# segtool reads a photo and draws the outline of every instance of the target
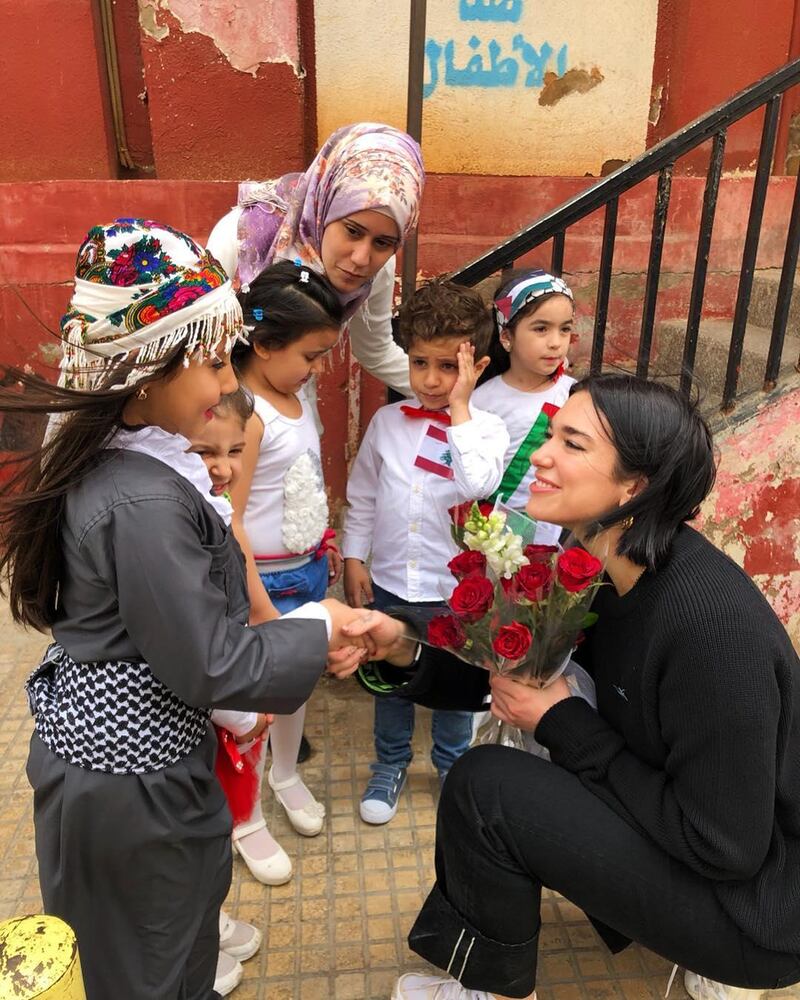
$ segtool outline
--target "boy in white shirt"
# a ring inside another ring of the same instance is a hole
[[[410,384],[420,406],[397,402],[381,408],[370,422],[351,472],[347,490],[349,507],[343,544],[345,593],[350,604],[357,607],[369,602],[379,609],[391,606],[441,604],[456,584],[446,565],[458,551],[451,537],[448,509],[459,502],[489,496],[500,484],[509,437],[502,419],[469,405],[478,377],[489,362],[487,353],[493,329],[491,314],[476,291],[438,278],[419,288],[400,310],[399,339],[409,358]],[[375,733],[376,761],[359,807],[363,821],[380,825],[393,819],[412,755],[414,703],[399,696],[375,698]],[[455,760],[468,748],[472,733],[472,713],[435,709],[432,722],[432,759],[442,781]],[[366,563],[371,553],[371,578]]]

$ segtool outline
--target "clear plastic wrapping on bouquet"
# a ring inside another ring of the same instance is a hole
[[[539,756],[546,760],[550,759],[549,751],[536,740],[534,733],[522,730],[491,715],[489,700],[485,716],[478,727],[472,745],[494,744],[512,747]],[[580,697],[596,709],[596,691],[594,682],[587,672],[568,656],[559,671],[553,675],[548,683],[552,683],[558,676],[563,676],[572,697]]]
[[[580,640],[583,630],[597,618],[588,610],[602,579],[603,561],[579,546],[546,546],[527,541],[535,537],[536,522],[522,514],[499,505],[490,510],[474,504],[452,508],[453,538],[463,551],[447,564],[457,582],[447,600],[448,610],[431,618],[422,634],[428,644],[444,649],[468,663],[534,686],[544,687],[567,670],[572,652]],[[494,741],[522,747],[523,737],[511,727],[495,726]]]

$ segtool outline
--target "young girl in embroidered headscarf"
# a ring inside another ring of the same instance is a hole
[[[511,439],[505,458],[505,470],[500,486],[491,499],[500,499],[513,509],[524,510],[530,496],[529,488],[536,474],[529,457],[544,443],[551,419],[568,397],[575,380],[563,373],[574,328],[574,305],[572,291],[562,279],[537,269],[516,269],[504,278],[494,297],[497,336],[493,349],[494,369],[501,372],[476,388],[472,395],[476,406],[498,415],[504,420]],[[555,544],[562,530],[559,526],[539,521],[535,539],[538,544]]]
[[[362,123],[340,128],[328,138],[307,170],[260,183],[241,183],[237,207],[220,220],[209,237],[208,247],[232,276],[236,276],[244,289],[268,264],[284,259],[297,260],[328,278],[341,303],[353,353],[365,370],[404,395],[410,395],[407,358],[393,340],[391,328],[396,252],[417,224],[425,176],[419,146],[410,136],[386,124]]]
[[[206,1000],[212,994],[219,938],[219,910],[230,883],[230,815],[213,770],[216,741],[207,721],[211,706],[291,713],[306,700],[352,612],[335,601],[307,604],[290,617],[249,628],[244,561],[223,519],[231,508],[223,496],[211,496],[208,473],[199,455],[187,454],[187,435],[237,383],[230,361],[231,346],[242,338],[242,316],[230,282],[218,263],[189,237],[156,223],[127,219],[91,229],[79,251],[74,296],[62,323],[64,350],[60,388],[13,368],[0,391],[0,412],[59,412],[65,416],[43,448],[26,457],[0,494],[1,572],[6,577],[13,619],[42,630],[52,628],[54,641],[26,685],[35,725],[26,772],[34,790],[36,848],[44,910],[65,919],[76,931],[88,1000]]]

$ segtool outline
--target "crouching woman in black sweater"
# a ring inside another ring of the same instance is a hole
[[[607,555],[607,579],[594,604],[599,616],[578,656],[596,682],[598,709],[570,694],[562,680],[541,691],[506,678],[492,678],[493,714],[534,734],[550,751],[552,763],[510,748],[481,746],[456,762],[444,786],[438,816],[435,884],[410,933],[411,949],[446,972],[441,977],[407,974],[395,985],[394,1000],[473,1000],[532,997],[535,985],[542,885],[557,891],[586,912],[612,951],[636,941],[687,969],[687,989],[695,996],[743,1000],[800,980],[800,663],[778,619],[745,573],[687,524],[712,487],[715,471],[711,436],[702,418],[680,394],[664,386],[627,376],[601,375],[581,381],[553,420],[551,438],[531,458],[538,472],[527,509],[531,516],[571,528],[589,550]],[[396,664],[409,655],[398,643]]]

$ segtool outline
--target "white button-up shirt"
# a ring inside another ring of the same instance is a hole
[[[383,407],[373,416],[353,465],[347,488],[348,511],[342,548],[344,557],[365,560],[372,554],[371,575],[375,584],[410,602],[445,600],[456,584],[446,565],[458,550],[451,536],[448,508],[466,500],[481,500],[492,494],[500,484],[509,437],[502,419],[470,405],[470,421],[446,429],[454,478],[448,479],[414,465],[430,423],[426,420],[407,417],[401,410],[402,402]]]

